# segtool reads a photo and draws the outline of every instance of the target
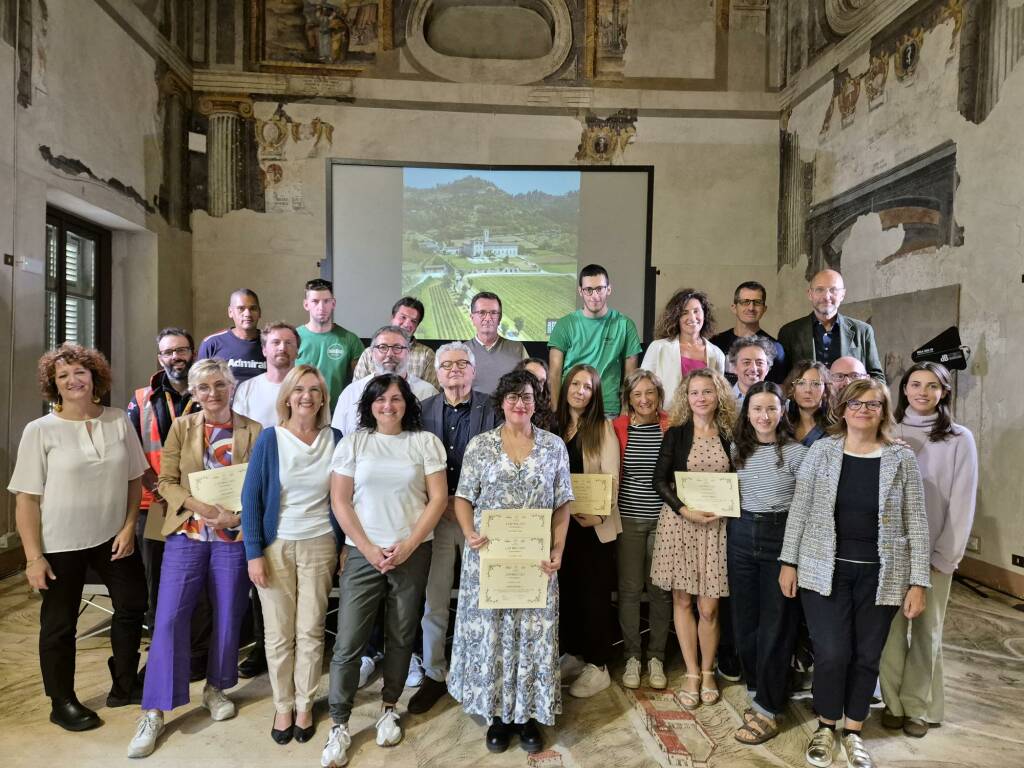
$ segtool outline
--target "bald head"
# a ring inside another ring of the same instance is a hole
[[[843,356],[834,361],[830,367],[830,371],[833,387],[833,393],[837,396],[851,381],[868,378],[868,374],[864,365],[859,359],[851,356]]]
[[[835,270],[827,269],[816,273],[808,286],[808,297],[812,304],[814,313],[819,321],[831,320],[838,312],[839,307],[845,296],[845,287],[841,274]]]

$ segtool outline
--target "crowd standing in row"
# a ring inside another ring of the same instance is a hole
[[[902,378],[893,408],[870,326],[838,313],[846,291],[837,271],[816,274],[807,289],[813,312],[783,326],[776,341],[759,327],[768,298],[760,283],[743,282],[733,294],[734,327],[715,336],[711,304],[703,292],[684,288],[670,298],[645,357],[634,322],[607,305],[613,289],[606,270],[591,264],[578,277],[582,308],[556,322],[547,361],[528,357],[522,343],[500,337],[501,299],[482,292],[470,304],[476,337],[432,350],[413,337],[426,309],[415,298],[401,298],[365,350],[355,335],[335,324],[333,288],[325,279],[305,284],[306,325],[263,324],[257,296],[247,288],[232,293],[228,313],[234,327],[203,340],[197,357],[188,331],[168,327],[157,336],[159,371],[132,398],[127,413],[100,404],[110,388],[110,367],[98,351],[66,343],[39,360],[40,385],[53,411],[25,427],[12,480],[29,584],[41,591],[39,659],[53,722],[71,731],[101,724],[74,693],[76,612],[89,567],[107,584],[113,607],[110,707],[142,704],[129,756],[148,756],[164,728],[164,712],[189,702],[189,681],[205,678],[202,700],[214,720],[230,719],[237,710],[224,691],[268,667],[273,693],[272,740],[307,742],[315,734],[313,703],[322,665],[328,598],[337,572],[340,597],[329,688],[331,726],[320,762],[326,768],[347,764],[353,699],[379,661],[384,670],[377,744],[396,745],[404,735],[396,704],[406,684],[417,685],[408,710],[423,715],[447,694],[487,721],[486,747],[500,753],[516,735],[528,753],[543,749],[541,725],[554,726],[564,683],[581,699],[608,688],[614,635],[607,611],[616,588],[627,688],[668,686],[664,657],[671,623],[685,664],[677,697],[688,710],[720,701],[718,676],[744,679],[751,700],[735,739],[757,745],[779,734],[795,657],[813,655],[813,705],[819,721],[805,753],[810,766],[830,766],[838,739],[853,767],[874,765],[860,734],[878,677],[886,707],[882,724],[918,737],[943,719],[941,632],[952,574],[963,555],[974,512],[978,459],[971,432],[951,420],[952,377],[940,364],[915,363]],[[546,608],[480,609],[481,515],[486,509],[552,509]],[[730,520],[682,503],[675,484],[676,471],[737,473],[741,513]],[[247,463],[240,510],[202,503],[190,491],[190,473]],[[573,513],[572,473],[611,475],[614,501],[607,516]],[[462,559],[451,661],[444,654],[457,560]],[[255,646],[239,670],[240,635],[247,611],[252,615]],[[650,633],[644,660],[639,604],[647,593]],[[153,632],[146,666],[139,670],[143,621]],[[164,541],[142,534],[157,522]]]

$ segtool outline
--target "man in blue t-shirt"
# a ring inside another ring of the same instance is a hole
[[[229,300],[228,315],[234,327],[205,337],[200,346],[197,359],[216,358],[226,360],[238,384],[266,372],[267,364],[263,353],[258,326],[261,315],[259,300],[255,292],[247,288],[240,288],[232,293]]]

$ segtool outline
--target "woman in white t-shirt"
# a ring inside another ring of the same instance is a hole
[[[386,373],[369,381],[359,402],[360,429],[344,437],[333,454],[331,485],[332,508],[347,538],[340,585],[337,639],[331,664],[329,698],[332,727],[320,763],[326,768],[345,765],[351,740],[348,724],[358,683],[361,652],[369,638],[378,609],[384,605],[386,646],[383,662],[382,714],[376,725],[376,741],[379,746],[394,746],[403,736],[395,706],[404,688],[429,570],[433,530],[448,502],[445,447],[434,434],[423,430],[419,404],[403,377]]]
[[[283,379],[276,402],[277,425],[261,432],[249,461],[242,497],[242,527],[250,579],[260,592],[265,625],[267,660],[276,713],[270,736],[281,746],[294,739],[307,743],[314,734],[312,707],[321,672],[324,637],[324,622],[333,576],[337,568],[338,548],[332,525],[330,502],[330,464],[340,432],[330,428],[329,392],[319,369],[305,364],[294,367]]]
[[[110,390],[111,372],[102,352],[67,342],[39,359],[38,370],[43,396],[54,404],[52,413],[30,422],[24,429],[8,491],[17,494],[16,509],[17,527],[26,555],[26,576],[30,585],[41,593],[39,657],[45,691],[52,701],[51,722],[73,732],[100,726],[98,714],[78,702],[74,690],[77,618],[87,570],[91,568],[108,588],[114,611],[110,631],[113,655],[108,662],[113,680],[106,706],[122,706],[138,702],[142,692],[137,677],[142,624],[147,602],[144,571],[140,555],[135,550],[134,530],[142,491],[141,477],[148,463],[124,411],[103,406],[100,399]]]

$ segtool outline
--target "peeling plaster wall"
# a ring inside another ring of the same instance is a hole
[[[16,106],[12,89],[18,64],[15,49],[0,41],[0,252],[17,255],[18,267],[0,266],[0,393],[0,484],[5,488],[23,426],[43,412],[33,372],[44,343],[44,308],[45,220],[47,203],[59,196],[61,205],[112,230],[112,327],[113,405],[124,407],[132,389],[147,381],[155,365],[153,336],[161,323],[191,323],[190,234],[171,229],[145,206],[153,206],[162,176],[162,137],[154,61],[96,2],[79,0],[46,0],[45,22],[40,3],[33,2],[34,51],[31,106]],[[4,535],[14,530],[13,497],[0,493],[0,551],[17,541]],[[47,145],[55,158],[62,156],[73,164],[47,162],[39,148]]]
[[[317,150],[312,139],[285,143],[281,158],[269,161],[280,166],[280,181],[272,182],[270,196],[292,203],[288,213],[257,213],[241,209],[218,219],[197,211],[192,217],[196,331],[202,335],[226,326],[227,292],[243,283],[260,295],[264,318],[305,322],[301,302],[303,282],[317,274],[317,261],[325,254],[325,158],[484,164],[571,165],[583,127],[578,119],[567,117],[404,110],[292,103],[284,107],[290,119],[307,127],[316,118],[333,125],[333,145],[323,141]],[[774,120],[679,119],[640,117],[634,142],[626,150],[623,163],[655,166],[652,261],[662,272],[656,293],[659,309],[674,290],[686,284],[707,288],[724,322],[734,319],[728,312],[734,285],[746,279],[759,279],[774,289],[778,167],[778,126]],[[256,119],[270,120],[278,104],[263,101],[255,106]],[[787,318],[773,313],[766,321],[774,327]],[[642,269],[645,254],[637,253],[636,264]],[[344,275],[343,265],[335,265],[335,276]]]
[[[828,129],[822,130],[834,85],[829,81],[794,109],[787,130],[797,133],[803,161],[814,161],[813,205],[828,199],[950,139],[956,143],[960,183],[955,196],[955,219],[965,229],[963,246],[907,254],[880,265],[903,242],[900,229],[883,231],[877,214],[865,215],[856,223],[842,250],[848,302],[955,284],[961,284],[960,326],[963,341],[974,350],[969,369],[958,376],[956,419],[974,431],[980,452],[981,476],[974,533],[980,540],[981,553],[967,555],[1021,575],[1011,564],[1011,553],[1024,553],[1024,480],[1018,464],[1024,443],[1024,402],[1017,396],[1024,371],[1019,342],[1024,336],[1024,223],[1024,146],[1019,137],[1024,115],[1024,67],[1018,67],[1003,85],[1000,101],[980,126],[967,122],[957,111],[958,43],[953,36],[953,21],[948,21],[925,33],[920,62],[913,76],[902,83],[894,77],[891,61],[884,102],[871,110],[863,92],[845,128],[837,107]],[[809,311],[805,293],[804,262],[779,272],[779,283],[786,315],[793,316]],[[849,66],[854,77],[868,67],[867,50]]]

